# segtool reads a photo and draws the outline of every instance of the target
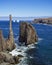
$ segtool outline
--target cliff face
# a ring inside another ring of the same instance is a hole
[[[19,42],[23,43],[24,41],[26,45],[28,45],[36,42],[38,39],[36,32],[31,24],[30,24],[26,22],[21,22],[20,25],[20,29]]]
[[[34,19],[33,23],[41,23],[52,24],[52,18],[40,18],[38,19]]]
[[[10,22],[9,33],[8,39],[6,40],[7,44],[7,50],[11,50],[15,48],[14,40],[12,27],[12,16],[10,14],[9,19],[10,17]]]

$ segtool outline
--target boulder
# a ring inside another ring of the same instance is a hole
[[[36,31],[33,26],[29,23],[25,22],[20,22],[20,29],[19,34],[20,32],[19,37],[19,42],[21,42],[21,43],[25,42],[25,45],[28,45],[36,42],[37,40],[38,42],[38,37],[36,33]]]

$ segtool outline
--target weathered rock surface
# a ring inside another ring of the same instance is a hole
[[[12,50],[15,48],[14,40],[12,27],[12,16],[11,15],[9,16],[10,20],[10,25],[8,38],[6,41],[7,45],[7,50],[11,51]]]
[[[0,64],[3,63],[7,63],[14,64],[18,64],[19,62],[19,58],[21,57],[17,56],[12,56],[11,54],[4,52],[0,52]]]
[[[35,30],[31,24],[26,22],[20,22],[20,30],[19,34],[20,32],[19,38],[19,42],[23,43],[24,41],[26,45],[28,45],[36,42],[37,40],[38,42],[38,38]]]
[[[2,30],[0,30],[0,51],[5,51],[6,49],[6,43],[2,33]]]
[[[15,61],[13,59],[12,55],[9,54],[4,52],[0,52],[0,62],[5,62],[14,63]]]

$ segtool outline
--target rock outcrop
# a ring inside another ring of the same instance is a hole
[[[7,50],[9,50],[9,51],[14,49],[15,47],[13,34],[12,25],[12,16],[11,15],[9,16],[10,20],[10,25],[8,38],[6,41],[7,45]]]
[[[12,16],[10,14],[10,23],[9,34],[7,39],[4,39],[2,32],[2,30],[0,30],[0,65],[14,65],[19,63],[21,59],[20,58],[24,57],[20,55],[16,56],[13,56],[8,52],[11,51],[16,47],[14,43],[14,40],[12,27]]]
[[[38,41],[38,38],[36,32],[34,28],[30,23],[24,22],[20,22],[20,29],[19,34],[20,32],[19,37],[19,42],[23,43],[24,41],[26,46],[27,45],[37,42],[35,41]]]
[[[2,30],[0,30],[0,51],[5,51],[6,49],[6,45],[5,40],[2,33]]]
[[[6,52],[0,52],[0,64],[5,63],[16,64],[17,64],[21,61],[19,61],[19,57],[17,56],[13,56],[10,54]]]
[[[2,33],[2,30],[0,30],[0,51],[11,51],[12,50],[16,47],[14,43],[13,31],[12,28],[12,16],[10,14],[10,25],[9,32],[8,39],[5,40]]]
[[[52,24],[52,18],[36,18],[38,19],[34,19],[33,23],[39,23],[48,24]]]

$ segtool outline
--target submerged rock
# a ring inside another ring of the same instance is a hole
[[[38,38],[36,32],[34,28],[30,23],[24,22],[20,22],[20,30],[19,34],[20,32],[19,38],[19,42],[23,43],[24,41],[26,45],[28,45],[36,42],[37,40],[38,42]]]

